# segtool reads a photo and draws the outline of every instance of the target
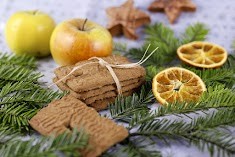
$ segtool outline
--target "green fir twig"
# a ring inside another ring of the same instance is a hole
[[[207,35],[209,32],[209,28],[203,24],[201,23],[196,23],[196,24],[189,26],[188,26],[180,39],[181,39],[181,43],[182,45],[185,44],[195,41],[203,41],[205,40]]]
[[[174,33],[173,30],[166,26],[161,23],[155,23],[157,24],[147,26],[145,31],[146,33],[146,40],[144,44],[141,48],[134,48],[130,49],[127,53],[127,57],[128,56],[134,59],[140,60],[142,57],[149,44],[151,44],[151,46],[149,49],[149,53],[151,52],[157,47],[159,48],[157,52],[150,57],[145,63],[145,65],[165,66],[169,66],[169,62],[170,63],[176,59],[176,53],[177,49],[182,43],[186,43],[198,40],[205,40],[206,37],[209,32],[209,30],[205,25],[201,23],[197,23],[193,25],[190,25],[182,35],[181,38],[177,38]]]
[[[77,157],[81,156],[81,152],[78,150],[81,150],[87,147],[88,141],[88,135],[83,131],[78,132],[75,130],[71,133],[73,134],[66,132],[56,137],[52,136],[48,137],[30,138],[30,140],[24,141],[23,141],[19,139],[12,140],[1,147],[0,152],[1,157],[14,157],[18,156],[23,157],[37,157],[54,156],[58,156],[59,151],[63,152],[66,156],[72,156]]]
[[[36,58],[26,55],[11,55],[4,53],[0,53],[0,65],[4,65],[19,66],[32,68],[36,68]]]

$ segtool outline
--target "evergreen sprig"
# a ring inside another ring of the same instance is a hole
[[[38,82],[36,81],[44,75],[40,74],[42,73],[36,72],[34,70],[27,67],[18,66],[14,66],[5,64],[0,66],[0,74],[1,72],[0,78],[1,82],[3,81],[4,83],[11,82],[16,82],[20,81],[29,82]]]
[[[167,136],[169,138],[173,138],[180,137],[188,140],[193,143],[201,149],[205,149],[206,148],[210,150],[210,154],[213,155],[216,149],[218,153],[223,153],[221,154],[231,155],[235,153],[235,138],[231,134],[219,133],[217,127],[225,125],[230,125],[234,124],[235,120],[234,114],[235,112],[235,108],[226,108],[215,111],[212,115],[200,116],[196,118],[192,118],[193,120],[189,123],[187,123],[183,120],[170,120],[166,118],[160,119],[154,119],[146,120],[145,122],[141,123],[137,131],[133,132],[130,136],[145,136],[149,137],[154,136],[165,140],[164,136]]]
[[[7,96],[2,99],[1,98],[0,105],[7,104],[9,104],[21,102],[25,102],[32,103],[34,105],[40,106],[43,107],[43,104],[48,103],[55,99],[58,99],[64,95],[64,93],[59,93],[56,91],[47,90],[42,88],[36,88],[36,89],[26,92],[19,92],[12,94],[14,95]]]
[[[18,133],[14,130],[9,127],[10,126],[5,126],[1,124],[0,125],[0,150],[1,148],[1,147],[5,145],[7,142],[11,142],[10,141],[19,137],[19,133]]]
[[[42,88],[38,85],[33,83],[23,82],[18,82],[14,83],[9,83],[5,85],[2,89],[0,93],[0,105],[2,106],[0,112],[0,120],[4,126],[9,126],[19,131],[29,131],[29,126],[28,121],[46,104],[50,102],[55,99],[61,98],[64,94],[65,93],[61,93]]]
[[[200,23],[196,23],[196,24],[189,26],[182,35],[181,40],[181,44],[185,44],[195,41],[203,41],[205,40],[207,35],[209,32],[209,28],[207,28],[204,24]]]
[[[235,74],[234,76],[235,68],[235,56],[231,55],[229,55],[228,58],[228,60],[221,68],[217,69],[199,69],[186,65],[181,65],[185,68],[190,70],[197,74],[204,82],[207,86],[211,86],[224,85],[229,88],[232,88],[235,84]],[[147,74],[146,80],[152,80],[153,77],[158,73],[166,68],[167,67],[159,67],[151,65],[146,68]]]
[[[222,67],[222,68],[229,69],[233,69],[235,73],[235,52],[233,51],[232,53],[228,55],[227,61],[225,63]]]
[[[162,156],[160,152],[161,151],[150,149],[151,148],[147,148],[153,144],[148,142],[147,141],[145,138],[137,137],[139,138],[130,138],[128,142],[127,143],[122,145],[122,152],[123,152],[129,156],[127,157],[160,157]]]
[[[128,123],[128,128],[130,131],[132,136],[144,136],[145,141],[153,136],[159,138],[160,141],[167,141],[167,139],[174,139],[180,137],[189,141],[197,146],[201,149],[210,149],[212,155],[216,149],[220,153],[230,154],[233,153],[232,149],[235,145],[229,145],[233,136],[226,134],[220,134],[217,132],[211,132],[214,134],[203,134],[204,132],[207,129],[214,128],[213,130],[216,131],[215,127],[219,127],[223,125],[232,125],[235,121],[234,117],[232,116],[235,112],[235,93],[233,89],[226,88],[224,85],[220,85],[213,87],[208,87],[208,90],[204,93],[199,102],[185,103],[179,102],[170,104],[166,106],[160,106],[157,110],[153,111],[146,109],[147,107],[143,108],[139,108],[137,101],[132,101],[137,99],[135,94],[127,99],[125,98],[117,98],[115,104],[115,108],[110,107],[112,113],[118,113],[120,114],[116,120]],[[167,117],[167,115],[174,115],[180,118],[187,117],[193,120],[189,125],[184,121],[170,121]],[[211,109],[218,109],[218,112],[214,112],[212,116],[209,115],[205,117],[201,116],[195,119],[192,113],[195,113],[197,116],[199,112],[207,114]],[[141,89],[140,93],[144,93],[151,90],[150,86],[147,84]],[[126,144],[124,150],[120,150],[118,151],[123,151],[129,155],[133,154],[125,150],[129,150],[130,145]],[[121,110],[123,106],[118,106],[117,104],[121,105],[125,101],[125,110]],[[147,147],[141,147],[141,151],[145,150],[148,151]],[[224,139],[227,135],[231,139],[229,140]],[[140,151],[138,147],[131,147],[134,151],[134,148]],[[211,139],[212,136],[219,134],[213,139]],[[128,109],[132,109],[133,112],[130,113]],[[164,129],[166,131],[160,130],[158,128]],[[139,131],[135,132],[136,127]],[[181,135],[177,130],[183,133]],[[142,100],[145,99],[143,94]],[[152,93],[147,97],[151,97]],[[156,141],[152,143],[156,145]],[[227,115],[223,117],[224,114],[228,114]],[[127,138],[131,140],[132,137]],[[136,102],[136,105],[132,104]],[[200,130],[201,129],[205,129],[205,130]]]
[[[158,51],[149,58],[148,61],[145,62],[146,65],[160,65],[168,63],[174,59],[176,55],[176,50],[179,44],[179,40],[175,37],[174,32],[168,27],[167,27],[160,23],[158,23],[147,27],[146,29],[147,39],[146,37],[146,42],[143,47],[138,49],[134,48],[130,49],[127,55],[134,59],[140,60],[142,57],[149,44],[151,44],[151,45],[148,52],[150,53],[151,52],[157,47],[159,47]]]
[[[235,80],[234,69],[221,68],[219,69],[203,69],[201,70],[187,66],[184,66],[184,68],[186,68],[195,73],[202,79],[207,86],[225,85],[225,86],[230,88],[234,86],[235,82]]]
[[[148,147],[151,147],[154,143],[150,140],[148,140],[144,137],[133,137],[135,138],[130,137],[128,138],[122,142],[116,145],[103,154],[102,153],[102,157],[120,157],[118,156],[126,157],[124,156],[133,157],[160,157],[162,156],[160,151],[155,149],[151,149]]]
[[[29,126],[28,122],[39,110],[39,108],[31,108],[27,106],[30,104],[24,103],[13,103],[11,104],[6,104],[1,108],[0,113],[0,117],[1,125],[5,127],[7,126],[16,131],[20,131],[18,132],[25,131],[29,131]]]
[[[140,60],[142,57],[149,44],[151,44],[151,46],[149,49],[149,53],[155,49],[157,47],[159,48],[157,52],[150,57],[145,63],[145,65],[151,65],[160,66],[158,65],[164,66],[169,65],[169,63],[176,59],[176,52],[178,47],[183,43],[187,43],[193,41],[200,40],[204,40],[208,34],[209,30],[205,25],[201,23],[197,23],[188,27],[184,33],[183,33],[181,38],[177,38],[174,33],[173,30],[166,26],[161,23],[155,23],[157,24],[147,26],[145,31],[146,33],[146,40],[144,44],[141,48],[134,48],[130,49],[127,53],[127,56],[129,56],[134,59]]]
[[[10,127],[12,130],[20,132],[29,131],[30,128],[28,122],[37,112],[39,110],[46,104],[50,102],[61,97],[65,94],[63,93],[56,92],[49,89],[42,88],[38,79],[42,77],[42,74],[34,71],[35,66],[36,62],[35,58],[27,56],[17,56],[4,54],[0,54],[0,74],[1,72],[0,79],[0,107],[1,105],[0,112],[0,127]]]
[[[235,74],[234,76],[235,68],[235,55],[230,54],[228,57],[227,61],[221,68],[217,69],[199,69],[185,65],[183,65],[183,67],[190,70],[197,74],[205,83],[208,86],[224,85],[229,88],[232,88],[235,84]]]
[[[15,92],[25,91],[29,91],[35,89],[39,87],[39,85],[33,83],[20,81],[18,82],[10,82],[4,85],[1,90],[0,93],[0,98],[2,98]]]
[[[155,98],[154,97],[151,90],[149,90],[150,86],[151,86],[149,82],[142,86],[142,87],[139,93],[135,93],[131,96],[127,97],[124,97],[120,96],[116,98],[115,102],[109,106],[109,110],[111,115],[113,119],[121,119],[124,121],[123,117],[126,121],[128,117],[132,115],[139,110],[141,110],[141,112],[148,112],[149,110],[147,106],[147,104],[151,103]]]
[[[0,53],[0,65],[7,65],[5,64],[13,66],[15,65],[16,66],[22,66],[32,68],[36,68],[36,59],[33,57],[32,57],[25,55],[11,55],[4,53]]]
[[[0,152],[0,156],[3,157],[14,157],[18,156],[23,157],[37,157],[54,156],[58,156],[58,152],[62,152],[67,156],[72,156],[77,157],[81,156],[81,152],[80,151],[78,151],[83,149],[87,146],[88,142],[88,135],[83,131],[82,130],[79,132],[75,130],[73,130],[72,134],[67,132],[63,133],[56,137],[55,136],[45,137],[39,137],[35,138],[31,137],[30,140],[24,141],[21,140],[16,138],[17,139],[12,139],[1,147]]]

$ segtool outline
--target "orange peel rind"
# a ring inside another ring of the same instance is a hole
[[[152,90],[154,95],[158,101],[162,104],[166,104],[176,102],[193,102],[198,101],[198,100],[204,91],[206,91],[206,87],[204,83],[200,77],[191,71],[188,70],[183,68],[177,67],[173,67],[164,70],[158,73],[153,79],[152,86]]]
[[[226,62],[228,54],[226,50],[222,47],[213,43],[208,42],[196,41],[181,46],[177,49],[177,53],[180,59],[181,60],[186,63],[192,66],[202,68],[215,68],[220,67]]]

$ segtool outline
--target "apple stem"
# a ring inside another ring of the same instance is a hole
[[[87,21],[87,17],[84,22],[82,27],[82,31],[84,31],[85,25]]]

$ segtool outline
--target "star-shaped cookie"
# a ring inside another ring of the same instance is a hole
[[[168,20],[171,22],[169,23],[174,23],[179,16],[182,11],[195,11],[196,9],[196,5],[190,0],[156,0],[149,6],[148,10],[150,11],[157,12],[165,12],[168,17]]]
[[[118,36],[116,35],[124,34],[127,38],[132,39],[137,39],[138,37],[135,31],[135,29],[143,25],[148,24],[150,23],[150,19],[149,15],[144,12],[140,10],[135,8],[133,0],[129,0],[125,2],[125,3],[118,7],[111,7],[107,9],[106,10],[109,20],[108,26],[107,27],[110,32],[113,36]]]

